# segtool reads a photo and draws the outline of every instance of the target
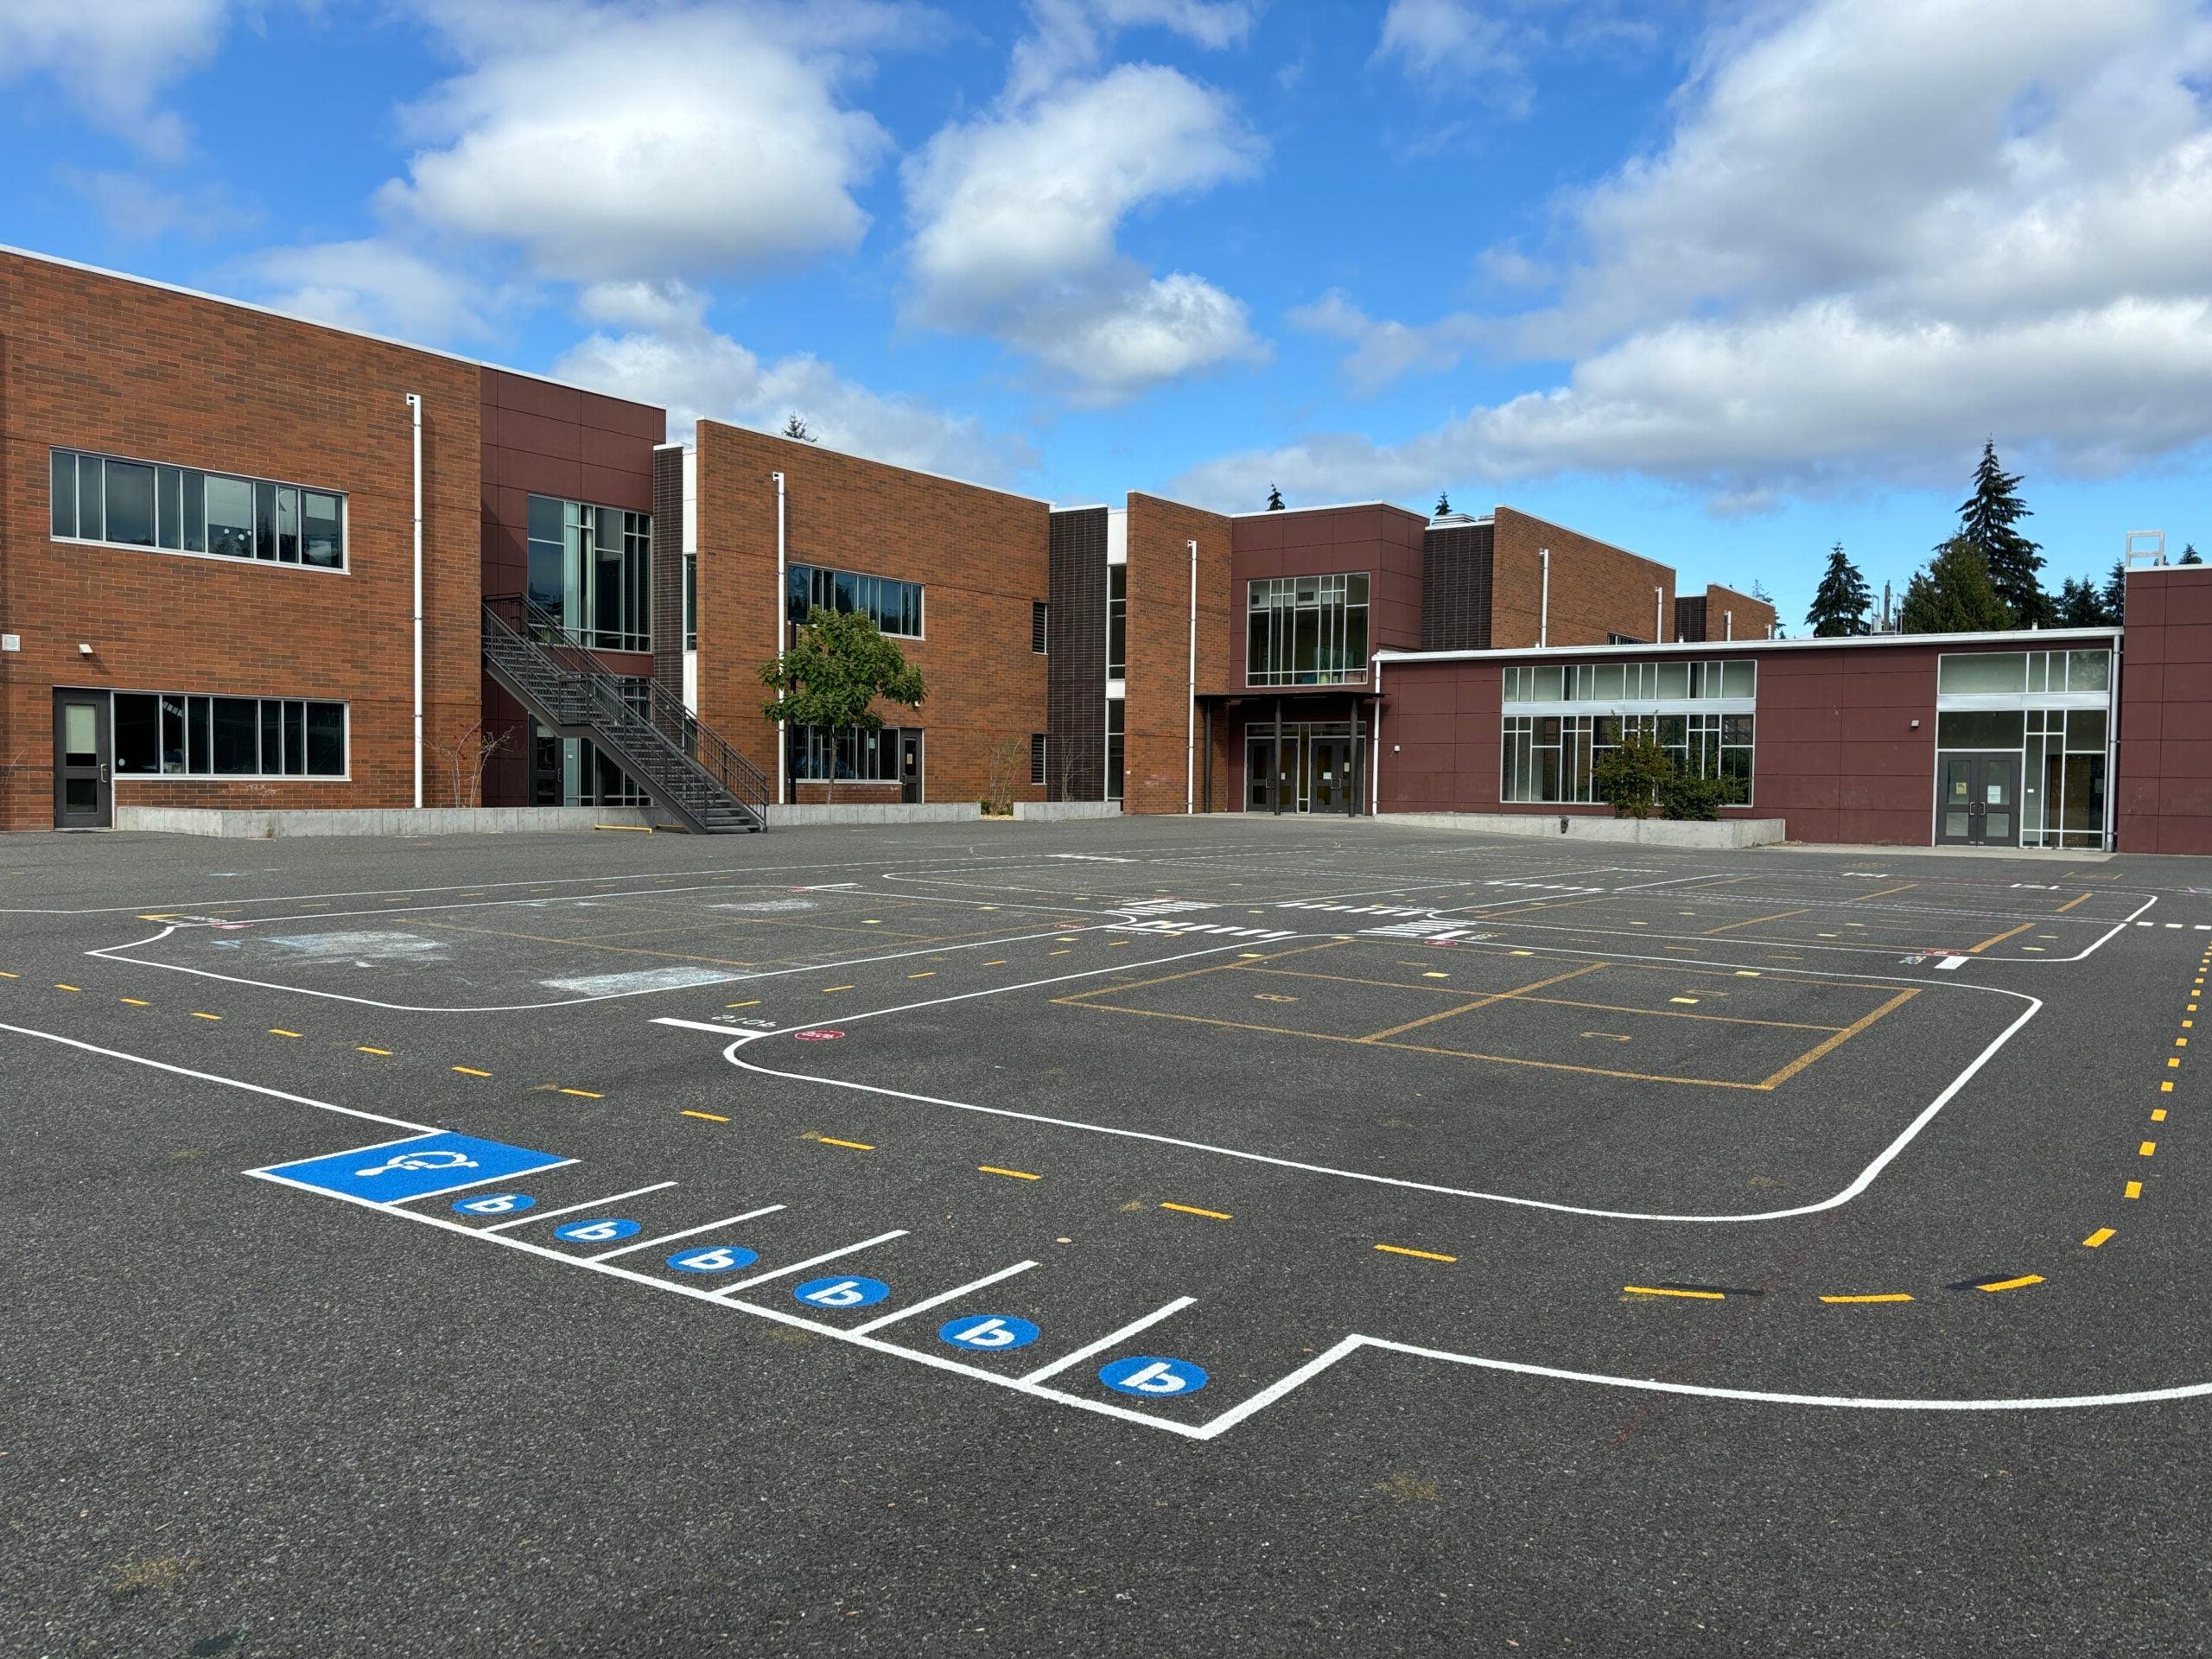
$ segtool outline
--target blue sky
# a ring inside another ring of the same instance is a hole
[[[2133,529],[2212,546],[2204,443],[2212,422],[2212,16],[2180,0],[1394,0],[1365,7],[1255,0],[1029,0],[1029,4],[656,3],[652,0],[11,0],[0,12],[0,140],[10,164],[0,239],[563,376],[700,415],[772,426],[796,410],[833,445],[1075,503],[1146,488],[1235,511],[1259,507],[1271,481],[1294,504],[1357,499],[1521,506],[1677,564],[1686,583],[1762,582],[1795,622],[1832,541],[1843,540],[1874,584],[1903,581],[1949,525],[1985,435],[2022,473],[2050,580],[2107,569]]]

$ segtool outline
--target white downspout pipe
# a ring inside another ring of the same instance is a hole
[[[411,413],[412,512],[412,664],[413,806],[419,810],[424,807],[424,689],[423,616],[423,397],[411,392],[404,397]]]
[[[1381,749],[1380,739],[1382,714],[1382,704],[1381,685],[1382,661],[1378,654],[1372,661],[1372,687],[1375,694],[1374,712],[1370,736],[1370,815],[1379,817],[1379,770]]]
[[[1198,542],[1193,539],[1187,543],[1190,562],[1188,669],[1186,681],[1186,747],[1185,815],[1195,813],[1195,687],[1198,579]]]
[[[1732,641],[1732,609],[1724,611],[1725,639]]]
[[[771,474],[776,488],[777,582],[774,607],[778,622],[778,657],[781,656],[789,647],[785,474],[779,470]],[[777,804],[781,806],[788,798],[788,747],[785,722],[779,721],[777,727]]]
[[[1665,613],[1664,588],[1662,585],[1655,585],[1655,627],[1654,644],[1666,643],[1664,617]]]
[[[1541,568],[1540,603],[1539,647],[1548,646],[1549,571],[1550,550],[1546,548],[1539,550]]]

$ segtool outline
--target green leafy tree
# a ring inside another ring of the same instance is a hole
[[[1285,503],[1278,487],[1271,482],[1266,506],[1266,511],[1277,512],[1285,510]]]
[[[2018,492],[2021,476],[2005,472],[1995,455],[1993,440],[1987,442],[1975,474],[1973,493],[1961,506],[1957,537],[1973,545],[1983,557],[1991,587],[2012,614],[2014,626],[2046,626],[2052,619],[2053,607],[2040,586],[2039,574],[2044,563],[2039,547],[2016,529],[2019,521],[2032,515]]]
[[[2102,588],[2101,596],[2106,624],[2117,626],[2124,622],[2126,591],[2126,563],[2124,557],[2115,561]]]
[[[2072,627],[2107,626],[2112,620],[2098,587],[2088,580],[2069,577],[2064,580],[2056,604],[2058,626]]]
[[[2192,543],[2186,543],[2177,563],[2182,565],[2198,565],[2204,563]]]
[[[1841,637],[1864,635],[1870,632],[1868,614],[1872,601],[1871,592],[1859,570],[1848,559],[1840,541],[1832,547],[1827,564],[1805,619],[1815,637]]]
[[[1675,779],[1675,768],[1669,753],[1649,730],[1624,731],[1618,746],[1606,752],[1592,769],[1592,791],[1596,798],[1612,804],[1618,817],[1647,818],[1659,809],[1665,791]]]
[[[2006,630],[2014,625],[2012,613],[1996,592],[1980,550],[1962,534],[1940,548],[1927,567],[1912,575],[1900,611],[1901,627],[1905,633],[1943,633]]]
[[[757,670],[762,683],[778,695],[761,709],[770,721],[825,728],[830,733],[832,750],[828,798],[834,803],[836,741],[844,732],[880,732],[883,722],[872,706],[879,700],[899,706],[919,707],[926,693],[922,674],[907,663],[898,645],[883,638],[873,617],[859,613],[834,613],[813,609],[789,650]]]

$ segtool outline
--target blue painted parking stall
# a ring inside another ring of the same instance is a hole
[[[288,1185],[321,1191],[358,1202],[378,1205],[397,1204],[518,1178],[571,1164],[575,1159],[451,1132],[442,1131],[270,1166],[247,1173]],[[535,1202],[528,1194],[505,1194],[495,1206],[489,1197],[469,1214],[514,1213]]]

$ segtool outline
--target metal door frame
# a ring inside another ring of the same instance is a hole
[[[1935,785],[1935,814],[1932,846],[2016,847],[2021,846],[2022,803],[2024,788],[2024,751],[2005,749],[1955,749],[1936,751]],[[1986,826],[1986,772],[1988,762],[2006,760],[2012,767],[2012,791],[2008,807],[2012,820],[2011,838],[1999,841],[1974,830],[1975,820]],[[1964,837],[1948,836],[1943,831],[1948,803],[1945,790],[1947,764],[1953,761],[1967,762],[1969,833]]]
[[[101,689],[55,688],[54,693],[54,828],[60,829],[111,828],[114,807],[112,769],[112,694]],[[94,713],[94,766],[73,767],[67,765],[66,709],[77,706],[91,707]],[[95,785],[95,807],[89,817],[72,817],[67,804],[67,785],[73,777],[80,779],[90,772]]]

